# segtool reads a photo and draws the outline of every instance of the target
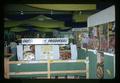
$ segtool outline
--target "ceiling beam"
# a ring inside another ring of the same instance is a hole
[[[96,10],[96,4],[26,4],[29,6],[38,8],[51,10],[64,11],[74,11],[87,10]]]
[[[73,16],[73,20],[76,22],[87,22],[87,20],[90,15],[91,14],[74,14]]]

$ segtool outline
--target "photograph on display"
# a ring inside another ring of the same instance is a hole
[[[104,78],[104,53],[102,52],[97,52],[97,78],[100,79]]]
[[[92,27],[89,27],[89,43],[88,48],[91,49],[97,49],[103,51],[103,52],[114,53],[115,49],[115,22],[109,22],[111,23],[107,23]]]
[[[37,53],[37,57],[41,60],[54,60],[59,59],[59,46],[57,45],[39,45],[36,51],[37,51],[38,55]]]
[[[35,45],[24,45],[23,48],[23,60],[35,60]]]
[[[109,46],[108,51],[109,53],[113,53],[114,55],[115,51],[115,22],[110,22],[109,24],[108,22],[109,32]]]
[[[75,30],[76,41],[77,47],[84,48],[86,48],[88,44],[89,39],[88,36],[88,28],[81,28],[80,30],[76,31]]]
[[[94,26],[96,27],[90,27],[89,30],[89,39],[88,48],[91,49],[99,49],[100,45],[98,44],[100,44],[99,35],[99,30],[98,26]]]
[[[41,49],[42,56],[41,54],[41,59],[50,59],[51,55],[52,57],[51,51],[53,50],[53,46],[51,45],[42,45],[41,47],[42,51]]]
[[[101,24],[103,25],[99,25],[100,39],[99,37],[100,43],[100,50],[106,52],[107,52],[108,48],[108,29],[107,24]]]
[[[70,45],[61,45],[59,46],[60,54],[60,59],[63,60],[67,60],[71,59],[71,52]]]

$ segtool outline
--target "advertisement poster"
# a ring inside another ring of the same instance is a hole
[[[58,57],[62,60],[70,60],[71,58],[71,53],[70,49],[71,51],[70,45],[60,45],[59,49],[60,51],[60,57]]]
[[[103,79],[104,77],[104,53],[102,52],[97,52],[97,78],[99,79]]]
[[[110,22],[108,23],[102,24],[97,26],[91,27],[89,27],[89,39],[88,48],[91,49],[95,49],[96,51],[96,49],[100,50],[104,52],[113,53],[114,55],[115,51],[115,22]]]
[[[109,24],[108,22],[109,34],[109,46],[108,51],[109,53],[113,53],[114,55],[115,51],[115,22],[110,22]]]
[[[23,48],[23,60],[35,60],[35,45],[24,45]]]
[[[43,54],[41,56],[42,59],[51,59],[49,58],[53,55],[51,54],[53,47],[50,45],[45,45],[41,47],[41,51]]]
[[[88,46],[89,37],[88,32],[88,28],[83,28],[77,29],[79,28],[75,28],[73,29],[75,36],[75,40],[78,48],[79,47],[82,48],[80,47],[85,48]]]
[[[36,59],[39,60],[48,60],[49,59],[50,60],[59,59],[59,45],[38,45],[37,48],[36,53],[37,51],[37,53],[36,57],[40,57]]]
[[[99,25],[100,38],[100,50],[106,52],[108,51],[108,44],[109,46],[108,41],[108,29],[107,24],[101,24],[103,25]]]
[[[100,43],[99,32],[99,28],[98,27],[100,26],[96,26],[94,27],[90,27],[89,30],[89,39],[88,48],[91,49],[99,49],[100,47]]]

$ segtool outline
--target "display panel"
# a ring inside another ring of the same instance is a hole
[[[60,45],[59,50],[60,48],[60,55],[59,59],[63,60],[67,60],[71,59],[71,50],[70,45]]]
[[[110,23],[102,24],[97,26],[91,27],[89,27],[89,43],[88,47],[89,49],[93,49],[96,50],[96,49],[101,51],[110,53],[114,54],[115,52],[115,22],[108,22]]]
[[[97,78],[99,79],[103,79],[104,77],[104,53],[102,52],[97,52]]]
[[[108,52],[111,53],[115,53],[115,22],[112,22],[108,24],[109,30],[109,45]]]
[[[35,59],[40,60],[50,60],[51,58],[51,60],[55,59],[59,59],[59,45],[36,45],[37,49],[36,48],[37,55],[36,56],[37,58]]]
[[[74,29],[75,33],[74,31],[75,36],[75,40],[76,40],[77,47],[83,48],[87,48],[88,46],[89,37],[88,32],[88,28],[80,28],[79,30],[75,28]]]
[[[23,60],[35,60],[35,45],[24,45],[23,48]]]

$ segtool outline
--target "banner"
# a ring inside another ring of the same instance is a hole
[[[68,44],[68,38],[22,38],[22,44]]]

